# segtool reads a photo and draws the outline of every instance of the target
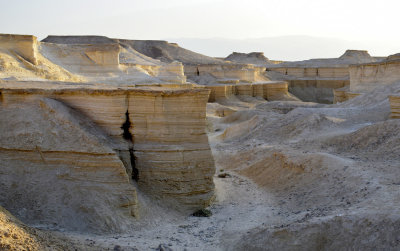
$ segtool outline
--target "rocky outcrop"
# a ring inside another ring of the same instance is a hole
[[[0,34],[0,49],[3,49],[10,50],[23,58],[31,63],[35,65],[37,65],[37,39],[35,36],[29,35],[24,35],[4,34]]]
[[[175,61],[181,62],[185,65],[206,64],[227,64],[224,61],[203,55],[183,48],[174,43],[168,43],[167,41],[153,40],[133,40],[115,39],[115,41],[128,45],[140,53],[152,58],[160,60],[163,62],[169,63]]]
[[[114,149],[107,135],[85,117],[56,100],[43,98],[39,95],[3,93],[3,97],[0,112],[2,119],[0,123],[1,132],[8,132],[0,135],[0,203],[11,212],[24,221],[31,224],[48,224],[72,230],[89,230],[97,232],[123,231],[127,229],[128,224],[127,220],[133,216],[137,216],[137,208],[136,189],[131,183],[125,167]]]
[[[313,67],[307,68],[303,67],[275,67],[267,68],[267,76],[272,79],[277,79],[287,81],[289,84],[289,91],[299,98],[303,101],[323,103],[332,103],[334,98],[333,91],[335,89],[344,87],[349,85],[348,67]]]
[[[84,79],[69,72],[61,66],[55,64],[49,60],[40,53],[40,45],[37,41],[36,37],[27,35],[0,34],[0,78],[17,80],[38,79],[45,79],[63,81],[81,82]]]
[[[389,96],[389,100],[391,108],[391,113],[390,117],[393,118],[400,119],[400,96]]]
[[[267,57],[265,57],[263,52],[258,52],[244,53],[234,52],[224,59],[227,61],[230,61],[242,64],[253,64],[257,66],[265,67],[266,65],[273,64]]]
[[[349,76],[348,67],[292,67],[271,67],[267,69],[269,70],[278,72],[287,76],[288,80],[290,77],[295,78],[348,78]]]
[[[256,67],[252,65],[243,65],[239,64],[225,65],[210,64],[210,65],[201,64],[193,66],[185,66],[185,74],[189,79],[193,79],[195,81],[200,80],[204,76],[210,76],[215,78],[214,82],[227,81],[232,81],[236,80],[239,82],[245,82],[249,83],[258,81],[263,80],[268,80],[263,75],[265,68],[260,67]]]
[[[343,55],[339,57],[339,59],[345,61],[349,61],[352,63],[358,63],[373,62],[376,60],[365,50],[346,50],[346,51]]]
[[[141,82],[153,83],[162,82],[177,83],[181,84],[186,82],[182,64],[178,62],[166,63],[153,59],[142,54],[133,49],[128,42],[119,42],[119,40],[98,36],[49,36],[41,42],[41,50],[43,54],[57,64],[61,65],[70,71],[88,77],[90,82],[102,81],[106,80],[118,84],[129,84]]]
[[[55,63],[63,66],[68,70],[72,72],[82,74],[115,72],[119,70],[119,56],[120,48],[118,44],[68,44],[64,44],[42,43],[42,47],[45,54]]]
[[[289,82],[289,91],[304,101],[310,101],[322,103],[333,103],[335,98],[333,94],[334,90],[340,88],[350,85],[350,80],[349,65],[354,64],[376,62],[376,58],[370,56],[367,51],[355,50],[347,50],[343,55],[338,58],[324,59],[312,59],[303,61],[291,62],[286,62],[275,65],[271,65],[267,67],[267,76],[273,80],[283,80]]]
[[[356,92],[367,92],[372,90],[379,86],[385,85],[389,85],[394,83],[400,81],[400,60],[394,58],[388,57],[391,59],[380,62],[365,64],[351,65],[349,69],[350,73],[350,90]]]
[[[267,82],[249,83],[244,83],[233,85],[224,84],[214,85],[207,85],[204,87],[211,90],[209,102],[214,102],[220,99],[224,98],[228,98],[235,95],[245,95],[255,97],[260,97],[270,101],[279,100],[299,100],[288,93],[288,83],[281,81],[271,81]]]
[[[156,87],[128,88],[105,87],[95,86],[91,89],[87,86],[70,86],[64,85],[57,88],[45,88],[42,84],[42,88],[29,89],[3,88],[2,93],[2,99],[4,104],[19,102],[37,97],[46,97],[50,96],[68,105],[90,119],[114,139],[112,149],[119,154],[130,177],[137,181],[139,191],[163,201],[180,211],[188,213],[208,205],[214,196],[214,187],[212,179],[215,170],[212,156],[205,129],[205,111],[209,93],[207,89],[183,89],[179,88],[175,89]]]
[[[78,36],[64,36],[50,35],[43,39],[42,42],[60,44],[111,44],[116,42],[114,40],[104,36],[92,36],[88,35]]]

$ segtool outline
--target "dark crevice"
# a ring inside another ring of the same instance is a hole
[[[200,74],[198,66],[197,68],[197,73],[196,71],[198,77]]]
[[[136,181],[140,180],[139,179],[139,172],[137,168],[136,167],[136,163],[135,165],[136,158],[134,154],[134,150],[133,148],[129,148],[130,159],[132,170],[132,179]]]
[[[123,134],[122,135],[124,139],[130,142],[131,147],[129,147],[129,151],[130,163],[132,171],[132,179],[136,181],[138,181],[139,177],[139,171],[136,167],[136,158],[134,152],[134,146],[133,148],[134,142],[134,138],[130,130],[131,130],[132,123],[130,122],[129,111],[127,110],[125,114],[125,122],[122,124],[121,129],[123,130]]]
[[[131,124],[129,116],[129,111],[127,110],[125,114],[125,118],[126,118],[124,123],[122,124],[121,128],[123,131],[123,135],[122,135],[125,140],[129,140],[129,141],[133,142],[133,137],[130,131]]]

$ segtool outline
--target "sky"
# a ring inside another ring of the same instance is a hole
[[[241,40],[260,38],[295,36],[307,36],[337,39],[355,44],[362,42],[376,55],[386,55],[400,51],[399,13],[400,1],[396,0],[254,0],[111,0],[70,0],[66,1],[48,0],[0,0],[0,33],[31,34],[43,40],[48,34],[59,35],[102,35],[113,37],[131,39],[166,39],[179,41],[184,38],[191,38],[208,39],[219,38]],[[210,56],[221,56],[210,50]],[[283,59],[289,55],[282,55]]]

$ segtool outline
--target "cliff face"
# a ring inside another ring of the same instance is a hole
[[[357,92],[364,92],[371,91],[377,87],[383,85],[389,85],[396,82],[400,80],[400,60],[389,60],[381,62],[366,64],[357,65],[353,65],[349,67],[350,75],[350,90]]]
[[[40,53],[40,45],[37,41],[36,37],[27,35],[22,35],[0,34],[0,78],[9,79],[19,79],[23,80],[30,79],[45,79],[63,81],[81,82],[83,79],[69,72],[62,67],[51,62]]]
[[[209,98],[209,102],[214,102],[220,99],[228,98],[237,95],[244,95],[263,98],[269,101],[283,100],[292,101],[299,100],[288,92],[288,86],[287,82],[279,81],[269,81],[262,83],[245,83],[233,85],[226,84],[212,85],[208,85],[204,87],[211,90]]]
[[[391,108],[391,113],[390,117],[393,118],[400,119],[400,96],[389,96],[389,100]]]
[[[354,64],[377,62],[376,58],[371,57],[367,51],[359,50],[347,50],[343,55],[338,58],[320,59],[312,59],[303,61],[291,62],[287,62],[267,67],[267,75],[274,80],[284,80],[289,82],[289,91],[304,101],[309,101],[323,103],[331,103],[336,101],[333,94],[335,89],[342,88],[350,85],[350,74],[349,65]]]
[[[37,60],[37,41],[36,37],[29,35],[20,35],[4,34],[0,34],[0,48],[5,48],[3,49],[11,50],[16,53],[22,57],[26,60],[35,65],[38,63]]]
[[[335,89],[344,87],[349,85],[349,76],[348,67],[315,67],[317,66],[309,67],[300,66],[298,67],[274,67],[268,68],[267,75],[272,79],[286,80],[289,84],[289,91],[298,97],[303,101],[325,103],[332,103],[334,100],[333,90]]]
[[[11,100],[2,92],[3,100],[7,100],[7,104],[2,102],[0,112],[0,130],[7,133],[0,134],[0,203],[11,212],[27,223],[38,224],[55,224],[60,227],[73,230],[110,231],[124,231],[127,227],[127,219],[136,215],[137,209],[136,189],[130,182],[126,169],[117,154],[112,148],[107,136],[95,125],[85,117],[56,100],[32,96]]]
[[[109,88],[79,89],[71,86],[62,88],[48,89],[44,88],[24,89],[7,88],[2,90],[2,103],[6,105],[27,101],[41,97],[51,97],[64,103],[95,123],[113,139],[108,140],[114,161],[101,158],[90,160],[99,164],[111,172],[119,165],[123,167],[125,179],[134,180],[138,185],[139,192],[161,200],[182,212],[189,213],[208,205],[214,196],[214,185],[212,179],[215,169],[213,159],[205,130],[206,103],[208,99],[209,91],[204,89],[171,89],[151,87],[121,89],[108,87]],[[63,161],[70,168],[80,165],[78,161],[71,161],[77,157],[71,156],[69,161]],[[109,190],[116,196],[127,196],[125,192],[110,187]],[[103,173],[96,173],[94,176],[101,184],[103,177],[106,181],[108,176]],[[37,154],[37,150],[33,150],[33,155]],[[83,174],[89,178],[92,174]]]
[[[203,76],[210,76],[215,79],[216,82],[227,79],[232,80],[236,80],[239,82],[253,82],[262,80],[264,81],[269,80],[263,76],[265,68],[261,67],[257,67],[252,65],[240,64],[223,65],[211,64],[210,65],[204,64],[200,64],[195,66],[185,66],[185,75],[190,79],[197,81],[199,78],[200,82]]]

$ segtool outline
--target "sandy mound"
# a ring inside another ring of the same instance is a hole
[[[8,251],[15,250],[30,250],[34,251],[49,250],[76,250],[74,246],[69,243],[65,240],[61,240],[54,237],[48,233],[31,228],[25,225],[13,216],[6,210],[0,206],[0,250]]]
[[[266,229],[261,229],[254,230],[244,235],[241,240],[226,246],[239,250],[337,250],[343,250],[344,248],[348,250],[375,250],[379,249],[392,250],[397,250],[399,246],[398,241],[398,236],[396,233],[400,227],[400,221],[396,218],[392,219],[384,215],[378,215],[374,214],[362,217],[356,216],[351,217],[347,216],[341,216],[327,217],[323,219],[322,223],[313,221],[305,223],[298,223],[284,227],[280,226],[270,227]]]
[[[222,237],[224,249],[275,250],[339,250],[345,245],[353,249],[372,250],[378,248],[393,250],[399,247],[398,236],[399,221],[398,216],[399,191],[398,187],[400,175],[399,168],[400,147],[399,120],[389,120],[390,107],[388,101],[388,95],[400,92],[399,84],[394,84],[336,105],[326,105],[298,102],[264,102],[219,119],[210,120],[215,128],[221,127],[227,132],[236,132],[235,136],[222,140],[217,137],[210,137],[217,166],[221,170],[227,170],[244,176],[256,183],[270,200],[269,204],[272,208],[273,219],[266,219],[244,235],[234,231],[227,231]],[[253,126],[240,126],[250,122],[255,115],[257,120]]]
[[[332,146],[335,152],[346,154],[355,154],[369,158],[380,159],[399,159],[400,155],[400,120],[390,120],[381,122],[368,126],[362,128],[352,133],[345,135],[339,138],[335,138],[325,141],[325,147]]]

